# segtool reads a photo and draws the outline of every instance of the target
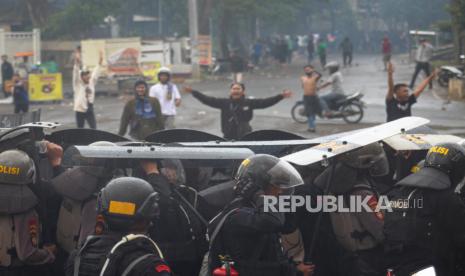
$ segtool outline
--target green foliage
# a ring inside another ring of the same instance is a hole
[[[408,23],[410,29],[426,29],[430,27],[433,22],[446,19],[448,17],[444,0],[392,0],[386,1],[382,0],[380,3],[380,15],[387,21],[389,25],[394,25],[400,23]]]
[[[453,20],[453,23],[460,29],[465,29],[465,0],[455,0],[449,5],[448,10],[452,16]]]
[[[117,12],[121,4],[126,1],[120,0],[107,0],[103,1],[99,0],[72,0],[66,7],[65,9],[54,14],[49,19],[44,30],[44,37],[51,38],[74,39],[82,38],[86,33],[99,24],[103,23],[104,18],[109,15]]]

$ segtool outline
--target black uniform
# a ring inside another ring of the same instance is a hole
[[[393,212],[385,215],[385,233],[386,237],[385,246],[387,268],[397,269],[396,276],[403,276],[417,269],[431,265],[435,267],[438,275],[454,275],[454,255],[465,247],[465,205],[454,191],[448,175],[436,168],[424,168],[420,171],[428,171],[430,175],[413,174],[400,181],[389,195]],[[405,202],[409,202],[406,208]]]
[[[140,239],[129,242],[117,249],[114,253],[110,255],[112,249],[122,238],[122,234],[110,234],[99,236],[90,236],[82,248],[78,251],[72,252],[65,269],[66,275],[83,275],[90,275],[88,276],[100,275],[108,256],[111,256],[109,264],[104,275],[122,275],[133,276],[140,275],[167,276],[171,275],[171,270],[158,254],[153,249],[148,240]],[[75,265],[79,265],[77,269]]]
[[[250,123],[253,117],[253,109],[261,109],[269,107],[277,103],[283,99],[283,95],[277,95],[272,97],[261,99],[252,99],[244,97],[238,100],[234,100],[230,98],[219,98],[207,96],[197,91],[193,91],[191,94],[201,102],[211,107],[221,109],[221,127],[223,134],[226,139],[239,139],[244,135],[252,131]]]
[[[181,200],[180,195],[190,203],[192,207],[197,208],[197,202],[195,192],[184,186],[177,186],[169,184],[164,176],[152,174],[147,177],[148,181],[160,195],[159,205],[160,211],[159,216],[152,220],[153,224],[149,231],[150,236],[160,247],[175,274],[181,276],[198,275],[203,257],[208,248],[206,237],[206,227],[194,213],[186,203]],[[174,189],[180,193],[175,193]]]
[[[280,241],[280,233],[290,233],[294,229],[285,229],[285,217],[283,213],[263,212],[262,200],[256,207],[254,204],[242,199],[237,199],[221,213],[225,216],[229,211],[233,210],[226,219],[215,242],[219,242],[222,253],[230,256],[234,262],[235,267],[241,276],[285,276],[296,275],[295,265],[289,262],[284,255]],[[212,266],[219,267],[218,260],[212,262]],[[221,216],[214,219],[217,223],[221,220]],[[217,227],[215,222],[211,226],[211,230]],[[216,255],[218,252],[209,251],[211,255]]]
[[[167,276],[171,275],[171,270],[164,261],[161,251],[154,241],[145,235],[135,233],[147,232],[149,223],[158,212],[158,195],[150,184],[144,180],[132,177],[120,177],[112,180],[100,191],[97,200],[97,210],[103,221],[103,235],[89,236],[84,244],[79,250],[72,253],[65,268],[66,275],[83,276],[93,276],[102,275],[106,276],[149,275],[162,275]]]

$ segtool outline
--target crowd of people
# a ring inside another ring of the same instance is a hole
[[[215,276],[224,275],[259,276],[335,276],[350,275],[377,276],[385,275],[408,276],[420,269],[433,265],[438,276],[465,274],[465,144],[442,143],[417,151],[398,151],[377,141],[340,155],[324,165],[294,166],[275,155],[256,154],[228,167],[187,167],[185,162],[177,159],[135,159],[124,167],[118,162],[89,158],[73,165],[65,164],[64,158],[74,159],[63,153],[70,144],[46,141],[34,132],[32,144],[21,134],[7,141],[0,140],[0,276],[115,275]],[[160,68],[157,74],[159,82],[151,87],[142,79],[134,83],[134,97],[125,103],[121,117],[119,135],[124,136],[128,132],[133,141],[143,141],[155,131],[176,128],[176,112],[182,101],[180,91],[190,94],[198,101],[221,111],[221,130],[226,140],[237,140],[252,131],[250,123],[255,109],[264,109],[292,96],[293,92],[287,89],[276,95],[264,98],[247,98],[239,64],[229,90],[229,97],[211,97],[191,87],[180,89],[173,82],[170,68]],[[311,57],[316,51],[322,66],[330,75],[320,82],[323,75],[311,64],[304,66],[304,75],[300,78],[308,120],[308,131],[316,132],[315,116],[332,117],[332,104],[346,97],[339,63],[326,61],[326,40],[320,39],[317,43],[299,44]],[[432,46],[424,40],[417,53],[417,64],[411,84],[395,83],[389,38],[385,38],[381,46],[387,72],[388,86],[385,102],[388,122],[411,116],[411,107],[436,76],[430,69]],[[292,195],[311,196],[316,202],[320,196],[330,195],[341,196],[346,206],[353,197],[365,197],[373,212],[347,212],[313,213],[301,206],[292,213],[265,210],[266,198]],[[77,128],[98,128],[94,112],[95,92],[103,59],[101,54],[97,66],[91,71],[83,65],[80,53],[76,51],[73,72],[74,108]],[[352,66],[353,46],[348,37],[340,45],[344,66]],[[27,93],[11,68],[2,65],[2,73],[14,80],[14,96]],[[90,150],[105,147],[114,149],[125,147],[109,141],[96,141],[88,145]],[[393,212],[384,212],[374,209],[383,196],[388,196]],[[274,47],[292,52],[291,40],[277,39]],[[410,93],[419,70],[425,70],[429,76]],[[254,44],[254,63],[259,64],[264,46]],[[289,61],[289,55],[276,50],[276,59],[283,64]],[[213,173],[232,174],[218,184]],[[28,112],[27,107],[18,99],[18,112]],[[230,62],[245,65],[234,52]],[[212,204],[206,195],[212,195],[221,204]],[[320,97],[319,92],[330,87],[330,93]],[[422,208],[414,205],[421,200]]]

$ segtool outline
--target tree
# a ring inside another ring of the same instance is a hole
[[[394,29],[397,25],[405,23],[412,29],[423,29],[431,27],[432,23],[447,18],[447,14],[444,3],[444,0],[391,0],[387,1],[380,1],[380,15],[387,22],[391,29]]]
[[[22,5],[24,5],[28,12],[30,20],[31,20],[33,27],[35,27],[39,28],[45,25],[47,21],[48,13],[50,9],[49,5],[48,0],[22,0],[21,6]]]
[[[45,26],[44,36],[49,38],[76,39],[82,38],[93,28],[99,24],[101,24],[106,16],[116,13],[119,9],[119,7],[126,1],[120,0],[107,0],[103,1],[99,0],[71,0],[64,10],[58,12],[52,15]]]
[[[454,35],[454,41],[456,52],[457,58],[461,54],[465,54],[465,0],[451,0],[448,10],[452,17],[452,27]]]

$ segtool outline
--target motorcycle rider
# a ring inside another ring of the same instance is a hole
[[[111,180],[100,192],[97,201],[97,211],[104,221],[105,228],[102,235],[89,236],[84,244],[79,250],[72,253],[65,268],[66,275],[162,275],[167,276],[171,275],[171,270],[163,260],[163,256],[155,242],[145,235],[152,219],[158,212],[157,199],[158,195],[149,183],[141,179],[132,177],[122,177]]]
[[[443,143],[432,147],[427,154],[423,167],[416,173],[412,174],[398,182],[392,191],[388,194],[392,211],[385,214],[385,252],[386,268],[394,269],[395,276],[404,276],[424,267],[433,266],[438,276],[447,275],[460,275],[454,273],[453,257],[458,250],[464,251],[465,245],[465,204],[454,191],[459,183],[463,180],[465,173],[465,149],[457,143]]]
[[[264,196],[278,196],[286,192],[291,193],[294,187],[303,184],[303,180],[297,171],[288,163],[270,155],[258,154],[250,157],[242,162],[235,176],[236,183],[236,197],[221,213],[210,222],[209,229],[210,243],[209,262],[209,272],[220,266],[220,255],[226,255],[230,257],[241,276],[252,276],[295,275],[296,268],[305,273],[312,273],[314,267],[301,263],[297,266],[285,257],[280,241],[280,233],[291,233],[295,229],[286,229],[284,213],[274,212],[264,212]]]
[[[328,94],[320,97],[320,103],[323,110],[323,115],[329,118],[332,114],[330,107],[331,105],[339,100],[344,99],[345,97],[344,91],[342,87],[343,79],[342,73],[339,71],[340,67],[339,63],[333,61],[326,64],[323,68],[329,71],[330,75],[329,79],[328,79],[316,89],[319,91],[331,85],[331,92]]]

